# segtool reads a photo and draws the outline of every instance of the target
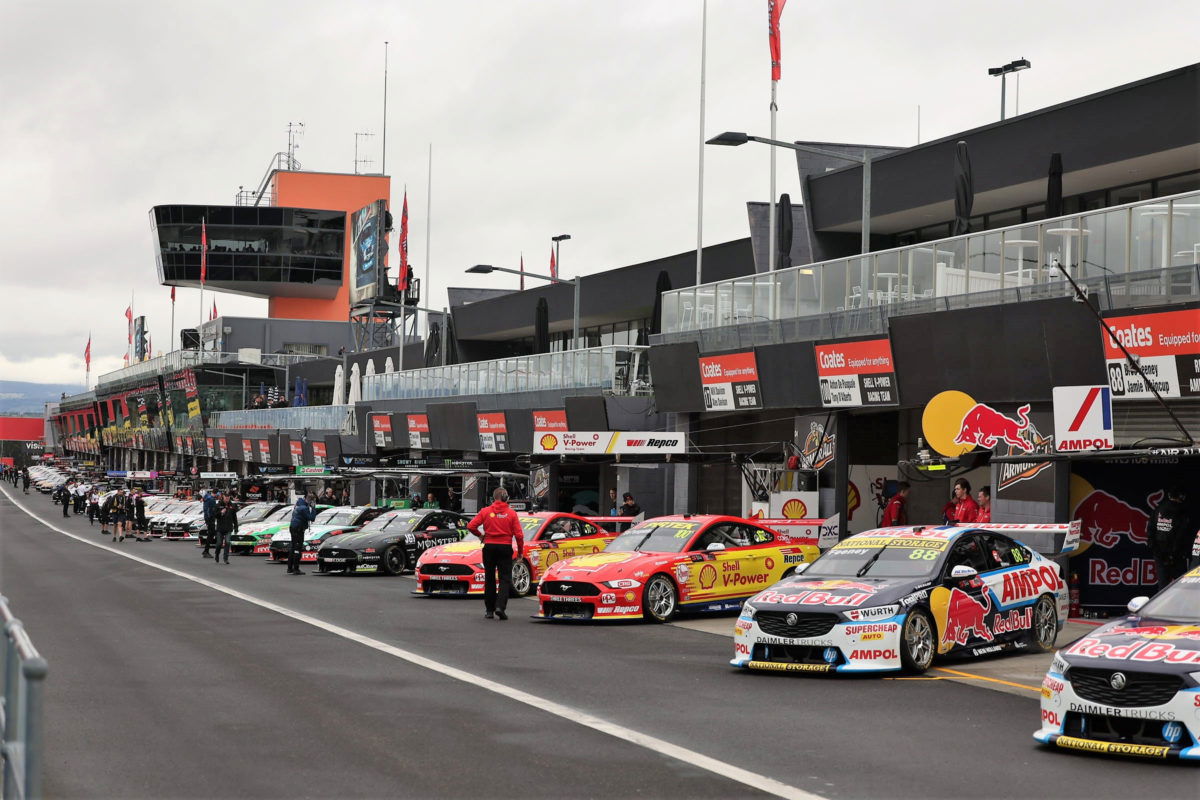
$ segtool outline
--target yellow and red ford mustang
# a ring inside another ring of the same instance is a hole
[[[538,588],[539,617],[550,619],[627,619],[643,617],[653,621],[667,621],[679,611],[717,612],[739,608],[743,601],[790,573],[799,564],[812,562],[820,555],[816,536],[800,537],[766,528],[753,521],[736,517],[681,515],[649,519],[620,535],[601,553],[561,560],[547,569]]]
[[[617,535],[615,531],[618,525],[632,523],[633,517],[586,517],[560,512],[542,512],[518,515],[523,529],[524,551],[521,558],[514,558],[512,574],[512,595],[527,596],[536,586],[546,568],[563,558],[602,551]],[[468,540],[434,547],[421,554],[416,566],[418,585],[415,594],[483,594],[484,572],[482,562],[482,543],[472,537]]]

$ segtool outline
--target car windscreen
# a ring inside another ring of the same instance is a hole
[[[519,521],[522,527],[523,534],[527,535],[537,531],[544,522],[544,518],[533,516],[519,516]]]
[[[360,513],[357,509],[333,508],[322,512],[315,517],[314,524],[321,525],[354,525]]]
[[[294,507],[292,506],[286,506],[277,510],[269,517],[269,521],[274,521],[281,522],[290,520]]]
[[[914,578],[935,576],[940,570],[948,544],[945,540],[885,539],[876,538],[863,541],[848,540],[836,545],[816,560],[803,574],[808,576],[852,578],[870,577],[877,578]]]
[[[608,545],[605,552],[632,552],[636,551],[674,553],[682,552],[691,538],[701,526],[701,522],[661,521],[647,521],[621,534]]]
[[[237,516],[240,523],[256,522],[265,519],[270,515],[272,508],[271,504],[253,504],[245,507],[238,512]]]
[[[1175,622],[1200,623],[1200,569],[1195,569],[1150,600],[1138,613],[1141,617]]]

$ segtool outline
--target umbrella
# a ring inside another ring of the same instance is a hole
[[[359,365],[357,362],[352,365],[350,372],[350,383],[349,394],[347,398],[347,404],[354,405],[361,401],[361,374]]]
[[[342,365],[338,365],[335,370],[334,377],[334,385],[332,405],[345,405],[345,373]]]
[[[669,274],[666,270],[660,270],[656,280],[654,304],[650,319],[650,334],[661,334],[662,297],[665,292],[671,291],[672,286]]]
[[[296,376],[292,401],[292,406],[299,406],[303,405],[302,377]]]
[[[365,375],[368,376],[372,376],[376,374],[376,370],[373,359],[369,359],[366,366]]]
[[[437,365],[440,345],[440,340],[441,322],[430,322],[425,344],[424,355],[424,366],[429,367]]]
[[[395,371],[395,368],[393,359],[390,356],[385,359],[384,368],[384,373],[390,373]]]
[[[1047,194],[1045,216],[1049,218],[1063,216],[1062,160],[1061,153],[1051,153],[1051,158],[1047,181]]]
[[[445,315],[446,335],[446,364],[457,364],[459,361],[455,328],[452,314]]]
[[[955,216],[952,234],[956,236],[966,234],[969,229],[969,222],[973,205],[973,196],[974,192],[972,171],[966,141],[960,141],[956,144],[954,171],[955,203]]]
[[[791,255],[793,236],[793,214],[789,194],[785,193],[781,195],[778,207],[778,213],[779,217],[777,230],[778,236],[778,269],[785,269],[792,266]]]
[[[550,351],[550,341],[548,311],[548,305],[545,297],[539,297],[535,307],[535,316],[533,340],[533,354],[546,353]]]

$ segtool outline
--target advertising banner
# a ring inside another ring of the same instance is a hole
[[[1113,449],[1115,441],[1110,386],[1071,386],[1067,387],[1053,387],[1053,410],[1056,447],[1059,452],[1081,452]]]
[[[413,449],[430,449],[431,445],[429,423],[427,414],[408,414],[407,420],[409,447]]]
[[[296,475],[307,476],[317,476],[330,474],[329,468],[323,465],[296,465],[294,469]]]
[[[1137,359],[1142,370],[1163,398],[1200,398],[1200,308],[1141,314],[1105,315],[1105,320],[1114,333],[1101,332],[1112,397],[1117,401],[1153,398],[1150,388],[1125,357],[1117,344],[1118,340]]]
[[[383,449],[391,449],[394,445],[394,441],[392,428],[391,415],[387,414],[371,414],[371,427],[373,434],[373,440],[376,447]]]
[[[192,436],[185,436],[184,438],[185,452],[190,455],[194,455],[194,440]]]
[[[353,251],[353,280],[351,288],[351,302],[359,302],[377,296],[380,292],[382,282],[386,279],[386,267],[387,243],[385,229],[386,201],[378,200],[353,213],[351,220]]]
[[[588,432],[566,431],[558,433],[544,432],[534,438],[534,452],[545,454],[681,454],[686,452],[686,436],[682,433],[652,432]]]
[[[814,345],[822,405],[827,408],[897,405],[898,401],[895,368],[890,341],[887,337]]]
[[[223,459],[228,459],[229,457],[227,438],[223,437],[217,437],[218,453],[218,458]]]
[[[508,451],[507,436],[507,424],[505,415],[502,411],[493,413],[481,413],[476,415],[481,451],[486,452],[504,452]]]
[[[201,479],[224,480],[234,480],[240,478],[237,472],[201,472],[199,476]]]
[[[271,462],[271,450],[269,440],[265,439],[258,440],[259,458],[259,462],[266,464]]]
[[[298,467],[302,465],[303,457],[303,443],[295,439],[289,439],[289,449],[291,461],[294,467]]]
[[[327,450],[324,442],[316,441],[312,442],[313,458],[314,465],[321,466],[325,466],[327,462]]]
[[[567,418],[565,410],[536,410],[532,412],[533,422],[533,429],[535,433],[544,431],[559,432],[564,432],[568,430]]]
[[[205,442],[208,454],[215,455],[216,452],[214,448],[214,437],[205,437]]]
[[[698,358],[705,411],[728,411],[761,408],[761,391],[755,353],[746,352]]]
[[[254,459],[254,441],[251,439],[243,437],[242,442],[242,452],[243,460],[247,462],[252,462]]]

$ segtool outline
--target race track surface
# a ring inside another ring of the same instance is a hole
[[[189,542],[111,543],[81,517],[65,518],[43,495],[0,488],[0,587],[50,665],[46,714],[46,792],[49,797],[479,797],[673,797],[976,798],[1030,796],[1059,798],[1200,797],[1200,771],[1193,767],[1046,751],[1029,736],[1039,723],[1036,697],[949,681],[746,674],[729,668],[731,639],[670,624],[550,624],[531,621],[532,600],[510,601],[508,623],[483,619],[481,601],[414,597],[409,577],[285,575],[283,566],[244,556],[217,567]]]

